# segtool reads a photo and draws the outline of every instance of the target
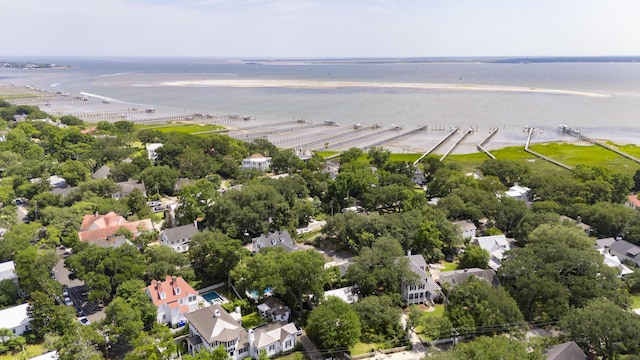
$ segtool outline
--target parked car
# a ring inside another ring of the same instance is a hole
[[[91,322],[90,321],[88,318],[83,316],[84,317],[80,317],[78,320],[81,324],[86,326],[90,325]]]
[[[65,297],[63,300],[64,304],[68,306],[73,306],[74,304],[72,300],[68,297]]]

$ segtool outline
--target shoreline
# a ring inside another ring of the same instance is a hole
[[[20,105],[35,105],[53,116],[74,115],[90,123],[125,120],[140,124],[183,122],[201,124],[217,124],[227,129],[226,134],[244,141],[250,141],[254,138],[263,136],[280,148],[307,149],[317,151],[325,150],[323,144],[329,144],[328,150],[342,151],[352,147],[367,148],[371,146],[381,146],[395,153],[410,153],[423,154],[450,133],[450,125],[431,124],[422,126],[425,130],[396,128],[389,126],[350,124],[299,122],[292,119],[279,122],[264,120],[243,120],[244,116],[234,115],[188,114],[177,114],[168,109],[154,108],[153,113],[148,113],[143,105],[119,101],[103,96],[85,92],[78,96],[63,95],[59,93],[36,89],[25,86],[0,86],[0,96],[22,94],[26,97],[8,98],[9,102]],[[441,155],[450,150],[450,154],[467,154],[478,153],[477,145],[483,141],[489,133],[489,128],[477,127],[461,140],[462,134],[469,128],[455,124],[459,131],[432,152]],[[513,126],[498,128],[498,133],[483,147],[489,151],[515,146],[524,146],[528,135],[524,127],[521,131]],[[552,129],[540,128],[532,138],[532,144],[557,142],[572,143],[581,143],[580,140]],[[617,144],[634,144],[633,141],[619,141],[625,137],[623,128],[618,136],[609,137],[600,131],[588,132],[584,134],[595,139],[609,139]],[[345,86],[359,86],[364,83],[340,82],[322,82],[323,86],[336,83]],[[454,149],[450,149],[456,141],[461,141]],[[534,91],[530,89],[517,89],[516,91]],[[514,91],[511,87],[503,91]],[[373,83],[383,86],[387,83]]]

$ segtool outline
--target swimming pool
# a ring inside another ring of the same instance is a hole
[[[224,301],[222,297],[216,292],[215,291],[211,291],[200,295],[205,299],[205,300],[212,304],[219,303],[223,303]]]

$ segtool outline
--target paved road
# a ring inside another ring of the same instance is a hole
[[[298,341],[302,344],[305,350],[311,360],[324,360],[324,357],[320,351],[315,345],[309,338],[304,330],[303,330],[301,335],[298,337]]]

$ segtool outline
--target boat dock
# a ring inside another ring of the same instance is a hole
[[[631,160],[637,163],[640,163],[640,159],[636,158],[629,154],[623,152],[613,147],[606,144],[587,137],[581,134],[580,131],[570,128],[564,125],[560,125],[559,127],[562,132],[569,135],[579,138],[579,139],[590,143],[596,145],[600,146],[606,149],[614,152],[619,155]]]
[[[437,142],[434,146],[429,149],[415,161],[414,161],[413,165],[415,166],[420,160],[434,151],[446,141],[456,133],[458,132],[458,128],[454,126],[451,130],[444,138]]]
[[[528,131],[528,137],[524,148],[525,152],[529,153],[535,156],[547,161],[564,168],[568,170],[572,170],[572,168],[571,167],[560,162],[543,155],[533,151],[529,149],[530,142],[533,134],[534,134],[535,130],[535,128],[529,128]]]
[[[439,161],[443,161],[459,144],[470,134],[474,131],[474,130],[470,128],[465,131],[465,132],[461,137],[461,138],[456,141],[442,156]]]
[[[482,152],[483,152],[488,155],[491,159],[496,159],[494,155],[484,148],[484,144],[485,146],[493,136],[498,132],[499,128],[495,127],[491,129],[489,135],[479,144],[477,145],[477,149]]]
[[[384,143],[385,143],[396,140],[400,138],[414,134],[414,133],[426,130],[427,126],[422,126],[415,129],[396,135],[368,145],[361,147],[361,150],[365,151],[372,147],[378,146]]]

